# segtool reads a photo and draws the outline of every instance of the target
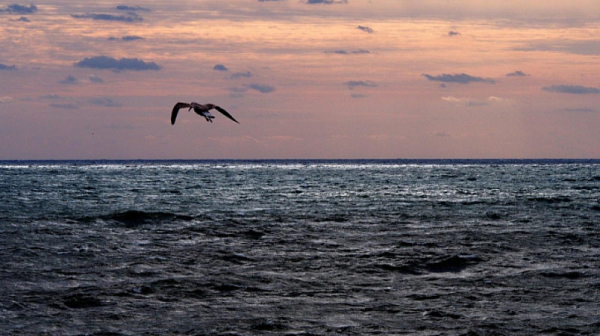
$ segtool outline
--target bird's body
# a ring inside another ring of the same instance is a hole
[[[205,104],[203,105],[195,102],[189,103],[182,102],[178,102],[173,108],[171,115],[171,124],[174,125],[177,115],[180,109],[185,108],[189,108],[188,111],[193,109],[195,113],[206,118],[207,121],[212,122],[212,119],[215,118],[210,112],[211,109],[215,109],[228,118],[237,123],[240,123],[225,110],[220,107],[213,104]]]

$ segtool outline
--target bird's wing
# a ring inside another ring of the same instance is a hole
[[[238,121],[225,110],[218,106],[215,106],[214,108],[221,113],[233,121],[237,123],[239,123]]]
[[[182,102],[178,102],[173,108],[171,115],[171,124],[174,125],[177,115],[180,109],[183,108],[190,107],[191,105],[187,103]]]

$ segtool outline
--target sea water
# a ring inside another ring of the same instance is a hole
[[[491,335],[600,335],[600,161],[586,160],[407,160],[363,161],[0,161],[0,335]]]

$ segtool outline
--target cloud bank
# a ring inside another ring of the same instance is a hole
[[[155,70],[159,70],[162,68],[154,62],[148,62],[135,58],[124,58],[118,59],[106,56],[97,56],[95,57],[86,58],[83,60],[75,63],[74,66],[79,67],[86,68],[107,69],[111,69],[119,71],[128,70],[138,71]]]
[[[599,89],[595,87],[588,87],[577,85],[552,85],[554,86],[543,87],[542,90],[549,92],[553,92],[573,94],[596,94],[600,93]]]
[[[13,5],[7,5],[5,9],[1,10],[0,11],[1,12],[3,12],[11,14],[21,14],[19,15],[28,14],[32,14],[38,11],[38,7],[34,5],[26,6],[15,4],[11,4]]]
[[[78,19],[87,19],[107,21],[111,21],[131,23],[144,21],[142,17],[134,13],[129,13],[129,16],[120,15],[104,14],[97,14],[93,13],[91,14],[72,14],[71,17]]]
[[[493,79],[489,78],[476,77],[463,73],[461,74],[444,74],[436,76],[432,76],[428,74],[424,74],[422,75],[431,81],[437,81],[447,83],[452,83],[467,84],[473,82],[481,82],[494,84],[495,82]]]

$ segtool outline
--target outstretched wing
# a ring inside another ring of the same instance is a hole
[[[237,123],[239,123],[238,121],[225,110],[218,106],[215,106],[214,108],[221,113],[233,121]]]
[[[171,124],[174,125],[175,123],[176,118],[179,111],[182,108],[190,107],[191,105],[187,103],[182,102],[178,102],[173,108],[171,115]]]

